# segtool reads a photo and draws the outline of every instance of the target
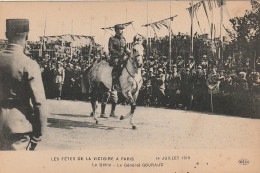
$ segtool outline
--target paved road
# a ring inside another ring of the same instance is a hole
[[[43,140],[40,146],[39,144],[38,150],[72,150],[121,149],[129,149],[140,148],[151,149],[155,148],[164,149],[240,149],[251,148],[249,149],[259,148],[260,144],[260,120],[202,113],[193,112],[160,108],[155,108],[137,107],[134,119],[138,130],[132,130],[131,126],[128,119],[121,121],[115,118],[104,119],[100,119],[99,124],[95,124],[93,118],[89,116],[91,111],[90,103],[76,101],[52,100],[48,100],[50,114],[48,117],[48,124],[46,130],[46,135]],[[131,107],[118,105],[117,110],[117,114],[126,114]],[[107,114],[110,110],[110,105],[108,105]]]

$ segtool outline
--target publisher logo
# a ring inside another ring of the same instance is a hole
[[[248,165],[249,164],[249,160],[245,159],[241,159],[237,162],[241,165]]]

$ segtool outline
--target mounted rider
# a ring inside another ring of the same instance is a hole
[[[110,57],[110,61],[109,63],[112,67],[113,65],[112,76],[112,90],[116,89],[115,88],[115,86],[120,86],[119,78],[121,75],[123,68],[125,65],[127,57],[130,55],[131,51],[127,48],[126,41],[126,40],[123,35],[123,30],[125,27],[124,25],[120,24],[114,26],[116,35],[112,37],[110,37],[108,46]]]

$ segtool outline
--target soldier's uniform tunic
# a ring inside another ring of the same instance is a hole
[[[110,61],[113,65],[115,64],[117,65],[121,63],[124,58],[126,51],[126,41],[124,37],[119,35],[114,35],[116,36],[110,37],[109,42],[108,48],[109,48],[110,57]]]
[[[45,112],[44,104],[46,100],[45,97],[40,68],[37,63],[29,58],[23,53],[24,49],[22,46],[15,44],[8,44],[7,48],[0,52],[0,150],[21,150],[32,149],[27,147],[33,142],[35,147],[41,136],[45,120],[44,116]],[[18,19],[19,22],[24,19]],[[17,18],[13,21],[16,22]]]

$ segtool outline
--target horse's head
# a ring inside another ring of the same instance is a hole
[[[136,42],[138,43],[134,43],[132,50],[132,53],[131,58],[137,68],[141,68],[143,64],[143,59],[144,49],[141,42]]]

